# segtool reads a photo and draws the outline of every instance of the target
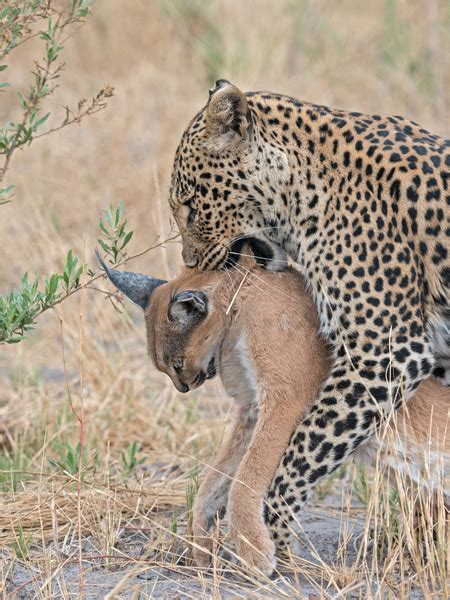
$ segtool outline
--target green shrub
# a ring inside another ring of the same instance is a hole
[[[0,129],[0,205],[11,201],[15,187],[14,183],[5,184],[5,179],[16,151],[27,147],[40,137],[52,134],[105,108],[107,99],[113,94],[113,87],[104,86],[90,101],[80,100],[74,109],[66,107],[64,116],[52,127],[48,126],[50,112],[46,110],[46,104],[56,87],[56,80],[60,86],[63,65],[61,58],[66,37],[90,15],[90,0],[69,0],[65,2],[50,0],[10,0],[0,5],[0,74],[8,70],[8,57],[19,47],[36,38],[43,42],[37,51],[43,52],[33,57],[34,69],[30,76],[28,88],[17,93],[17,102],[12,110],[19,113],[19,117],[4,124]],[[39,315],[64,300],[81,287],[81,277],[86,272],[89,278],[83,285],[87,285],[96,277],[70,249],[67,254],[63,272],[40,278],[37,274],[32,276],[27,273],[22,277],[21,286],[4,296],[0,296],[0,344],[20,342],[28,331],[32,330]],[[123,256],[132,233],[125,230],[126,222],[122,218],[124,207],[121,203],[117,209],[110,207],[109,211],[104,211],[104,222],[100,221],[101,230],[106,239],[99,241],[105,252],[113,257],[115,262]],[[5,97],[12,85],[10,81],[1,81],[0,92]]]

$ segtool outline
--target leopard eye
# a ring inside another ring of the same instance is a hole
[[[192,205],[195,200],[195,194],[186,200],[185,200],[182,205],[188,208],[187,225],[191,225],[194,221],[197,213],[197,211]]]
[[[190,225],[194,222],[197,212],[197,210],[191,206],[189,204],[189,211],[187,220],[187,224]]]

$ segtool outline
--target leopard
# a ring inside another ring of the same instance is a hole
[[[233,400],[235,409],[211,466],[207,467],[194,501],[192,525],[192,551],[195,565],[206,569],[215,553],[217,522],[228,516],[229,540],[234,546],[233,554],[247,566],[268,577],[276,567],[275,548],[264,519],[265,497],[293,431],[314,400],[332,366],[331,349],[319,332],[319,323],[312,297],[301,274],[292,266],[281,272],[269,272],[258,265],[250,250],[246,248],[237,268],[230,271],[203,271],[185,268],[169,282],[142,275],[121,272],[102,265],[115,286],[144,309],[149,354],[154,366],[169,377],[177,390],[182,393],[193,391],[218,375],[226,392]],[[408,406],[391,417],[378,439],[371,438],[356,451],[359,459],[373,465],[383,463],[383,472],[395,471],[417,488],[443,489],[445,504],[450,507],[450,475],[441,468],[450,455],[449,415],[450,388],[430,376],[418,388]],[[441,511],[443,503],[437,497],[432,503]]]
[[[446,379],[450,349],[450,274],[449,251],[450,223],[450,141],[401,116],[386,116],[334,109],[273,92],[244,92],[227,80],[221,78],[210,91],[206,105],[193,117],[182,136],[175,154],[168,195],[169,205],[181,236],[183,261],[188,268],[211,270],[229,269],[238,259],[245,241],[249,243],[259,262],[268,270],[283,270],[291,259],[299,268],[314,299],[322,334],[332,347],[333,366],[311,407],[293,432],[267,495],[268,508],[265,515],[273,542],[280,551],[288,544],[296,520],[318,482],[335,471],[361,444],[376,433],[389,414],[406,403],[424,379],[435,373]]]

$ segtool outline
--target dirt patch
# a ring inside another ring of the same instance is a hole
[[[218,556],[215,566],[208,570],[200,570],[194,567],[186,557],[188,545],[181,542],[182,533],[174,540],[166,539],[161,548],[148,551],[151,537],[148,531],[132,531],[125,529],[119,534],[113,557],[105,558],[98,553],[94,540],[90,538],[83,541],[83,596],[86,600],[142,598],[180,599],[191,598],[296,598],[307,599],[332,598],[345,589],[347,598],[367,598],[383,591],[374,578],[369,587],[367,581],[352,581],[351,575],[361,559],[361,545],[364,532],[364,519],[361,515],[361,506],[354,506],[355,516],[342,515],[340,499],[334,495],[318,508],[303,512],[301,519],[302,535],[297,539],[296,557],[283,557],[279,571],[270,579],[260,581],[252,574]],[[32,559],[26,565],[22,560],[11,565],[6,592],[11,600],[27,599],[41,596],[55,598],[76,598],[80,597],[78,549],[75,543],[66,549],[67,554],[50,573],[43,573]],[[418,600],[424,595],[411,589],[410,599]],[[330,572],[330,581],[323,580],[328,565]],[[340,569],[342,577],[341,582],[336,576]],[[366,553],[364,561],[371,562]],[[46,550],[51,554],[51,544]]]

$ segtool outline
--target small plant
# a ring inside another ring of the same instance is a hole
[[[363,505],[367,506],[369,502],[372,493],[371,488],[371,484],[368,478],[366,469],[363,464],[359,464],[357,470],[357,475],[354,481],[354,491],[357,498]]]
[[[80,453],[80,445],[79,441],[74,447],[68,440],[63,442],[58,442],[56,446],[56,450],[59,455],[57,459],[49,458],[49,464],[63,473],[74,476],[78,476]],[[81,459],[81,479],[83,479],[87,471],[92,471],[95,466],[97,456],[94,454],[88,462],[84,448],[83,449]]]
[[[342,479],[345,477],[347,466],[344,464],[337,469],[326,479],[318,485],[316,487],[315,493],[320,501],[324,500],[326,497],[332,493],[333,489],[336,479]]]
[[[122,200],[116,209],[111,204],[108,210],[102,209],[103,218],[99,219],[99,227],[104,236],[104,239],[98,239],[97,241],[106,254],[111,258],[111,262],[115,264],[126,256],[126,247],[133,236],[133,231],[126,231],[127,220],[123,218],[124,208],[124,204]]]
[[[394,488],[389,488],[385,491],[386,499],[382,506],[382,521],[387,538],[388,544],[391,544],[397,540],[400,533],[400,526],[401,514],[400,497],[398,491]]]
[[[198,407],[198,397],[194,394],[190,400],[187,405],[185,418],[185,422],[186,426],[190,425],[195,422],[198,417],[197,411]]]
[[[15,492],[18,490],[19,484],[27,479],[27,475],[25,472],[28,466],[28,458],[22,450],[18,450],[13,453],[0,453],[0,488],[4,493]]]
[[[193,509],[196,495],[199,487],[199,477],[198,468],[196,464],[190,472],[186,488],[186,497],[187,519],[187,531],[191,533],[192,529]]]
[[[89,14],[91,0],[68,0],[61,2],[53,0],[10,0],[0,6],[0,73],[9,67],[4,62],[15,49],[34,38],[38,38],[44,45],[42,57],[34,59],[34,68],[28,88],[17,93],[20,115],[19,119],[7,121],[0,129],[0,156],[4,157],[0,170],[0,184],[2,183],[16,151],[30,145],[35,139],[54,132],[74,123],[78,123],[85,117],[105,108],[107,99],[113,94],[113,89],[107,85],[95,95],[89,104],[84,98],[79,102],[76,111],[66,107],[64,118],[56,125],[49,129],[41,131],[52,113],[44,110],[45,102],[53,93],[62,74],[65,64],[59,61],[66,40],[75,25],[83,23]],[[9,201],[15,186],[11,184],[0,189],[0,203],[4,204]],[[8,81],[0,82],[0,92],[6,92],[13,85]]]
[[[25,534],[23,530],[22,526],[19,526],[18,532],[15,539],[12,544],[13,550],[16,556],[19,560],[28,561],[30,557],[29,553],[32,543],[32,534],[30,533]]]
[[[83,270],[82,266],[78,267],[78,259],[70,250],[67,255],[63,275],[53,274],[48,278],[44,277],[41,282],[37,274],[31,282],[27,273],[22,277],[21,286],[5,297],[0,296],[0,343],[17,343],[24,339],[26,333],[34,328],[35,321],[38,316],[61,301],[63,296],[60,283],[62,282],[66,297],[79,287],[79,281]]]
[[[0,74],[8,69],[7,60],[15,49],[33,39],[41,40],[43,47],[43,55],[34,56],[34,66],[28,87],[17,92],[17,104],[11,111],[16,114],[0,127],[0,205],[9,202],[15,188],[14,184],[5,185],[4,181],[16,151],[24,149],[40,137],[51,134],[75,123],[80,123],[83,118],[104,109],[107,101],[113,94],[113,88],[105,85],[89,102],[85,99],[80,100],[76,109],[65,108],[65,116],[53,126],[44,128],[50,121],[51,113],[46,110],[46,103],[58,85],[65,65],[60,59],[66,40],[76,25],[82,24],[90,13],[90,0],[11,0],[0,3]],[[80,278],[86,268],[69,249],[62,275],[54,273],[48,278],[31,277],[26,273],[22,278],[20,287],[5,296],[0,296],[0,343],[17,343],[24,339],[26,333],[32,329],[38,316],[64,299],[80,288]],[[16,93],[12,81],[2,81],[0,85],[0,94]],[[132,235],[124,231],[126,221],[120,232],[122,251]]]
[[[174,509],[172,514],[172,518],[170,528],[171,533],[175,536],[177,535],[178,525],[178,520],[177,515],[175,509]]]
[[[31,281],[27,272],[23,277],[20,288],[14,290],[4,297],[0,295],[0,343],[17,343],[23,340],[27,332],[34,329],[37,318],[43,313],[66,299],[83,287],[87,287],[95,280],[101,276],[81,263],[79,257],[69,250],[66,257],[64,268],[61,274],[55,273],[48,277],[40,278],[36,274]],[[110,257],[115,258],[114,263],[125,258],[126,247],[134,232],[126,230],[127,221],[123,219],[124,205],[122,201],[116,209],[111,205],[109,211],[103,211],[107,226],[100,219],[100,230],[108,237],[104,240],[98,240],[103,249]],[[81,285],[81,277],[86,272],[88,276],[87,280]]]
[[[137,467],[145,462],[145,457],[138,458],[138,455],[142,447],[140,443],[135,441],[130,443],[126,451],[121,451],[121,461],[122,471],[125,476],[129,476],[135,471]]]
[[[43,313],[52,308],[83,288],[89,288],[93,282],[103,276],[95,269],[91,269],[86,265],[80,263],[79,258],[69,249],[62,274],[55,273],[48,277],[39,278],[37,273],[31,281],[27,272],[23,277],[20,286],[5,296],[0,296],[0,344],[11,344],[20,342],[26,337],[26,333],[34,329],[38,317]],[[127,221],[123,217],[125,203],[121,202],[117,208],[110,206],[109,211],[103,210],[104,223],[100,218],[100,229],[106,238],[97,240],[102,248],[110,258],[113,265],[125,262],[129,259],[126,252],[126,248],[134,233],[126,229]],[[164,241],[155,243],[148,251],[176,239],[178,235],[174,235]],[[83,282],[80,281],[83,274],[88,275]]]
[[[80,283],[80,279],[83,272],[83,266],[78,266],[79,261],[78,257],[73,255],[72,250],[69,250],[66,260],[66,264],[61,279],[64,285],[64,289],[67,295],[72,289],[78,288]]]

